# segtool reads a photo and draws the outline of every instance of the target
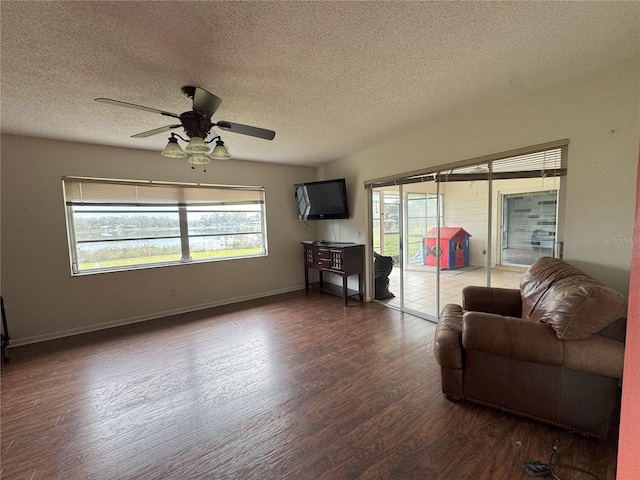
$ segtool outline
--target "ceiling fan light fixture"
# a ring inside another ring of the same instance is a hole
[[[170,137],[167,145],[160,155],[170,158],[184,158],[188,155],[182,149],[178,143],[177,139],[174,136]]]
[[[210,153],[211,158],[218,160],[226,160],[232,158],[228,150],[221,139],[216,140],[216,145],[213,150],[211,154]]]
[[[203,165],[211,162],[210,158],[205,155],[204,153],[193,153],[188,160],[192,165]]]
[[[177,114],[144,106],[107,98],[95,98],[95,101],[112,105],[140,110],[174,118],[181,122],[168,125],[132,135],[133,138],[145,138],[182,127],[186,138],[172,132],[168,142],[165,148],[161,151],[161,155],[171,158],[185,158],[189,156],[188,161],[192,165],[205,165],[213,160],[226,160],[232,157],[220,136],[216,136],[205,142],[205,138],[210,138],[211,127],[217,127],[223,130],[268,140],[273,140],[275,136],[274,131],[242,124],[225,121],[212,122],[211,118],[218,108],[222,100],[208,91],[196,86],[182,86],[182,93],[192,100],[192,110]],[[184,150],[178,145],[178,139],[188,144]],[[215,148],[211,151],[209,144],[217,140]],[[206,172],[206,167],[202,170]]]
[[[203,138],[195,136],[192,136],[186,148],[187,153],[195,154],[200,153],[204,154],[210,151],[209,146],[205,143]]]

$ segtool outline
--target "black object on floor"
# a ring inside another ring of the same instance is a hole
[[[389,274],[391,273],[393,266],[393,258],[391,257],[381,255],[374,251],[375,291],[375,298],[377,300],[396,297],[395,295],[389,291]]]
[[[549,465],[543,463],[538,461],[527,461],[522,464],[523,470],[533,477],[546,477],[551,475],[552,471]]]

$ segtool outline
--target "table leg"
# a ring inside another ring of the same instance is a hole
[[[343,293],[345,305],[346,307],[348,304],[348,277],[349,276],[345,275],[343,277]]]

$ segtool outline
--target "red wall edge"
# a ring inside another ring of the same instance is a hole
[[[635,221],[632,240],[632,254],[630,278],[628,313],[623,377],[621,421],[618,451],[617,480],[635,480],[640,479],[640,154],[639,156],[636,190],[636,198]]]

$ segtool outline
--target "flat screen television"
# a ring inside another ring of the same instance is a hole
[[[343,177],[342,179],[338,179],[294,184],[294,190],[298,219],[302,221],[311,220],[344,219],[349,218],[348,204],[347,199],[346,182]]]

